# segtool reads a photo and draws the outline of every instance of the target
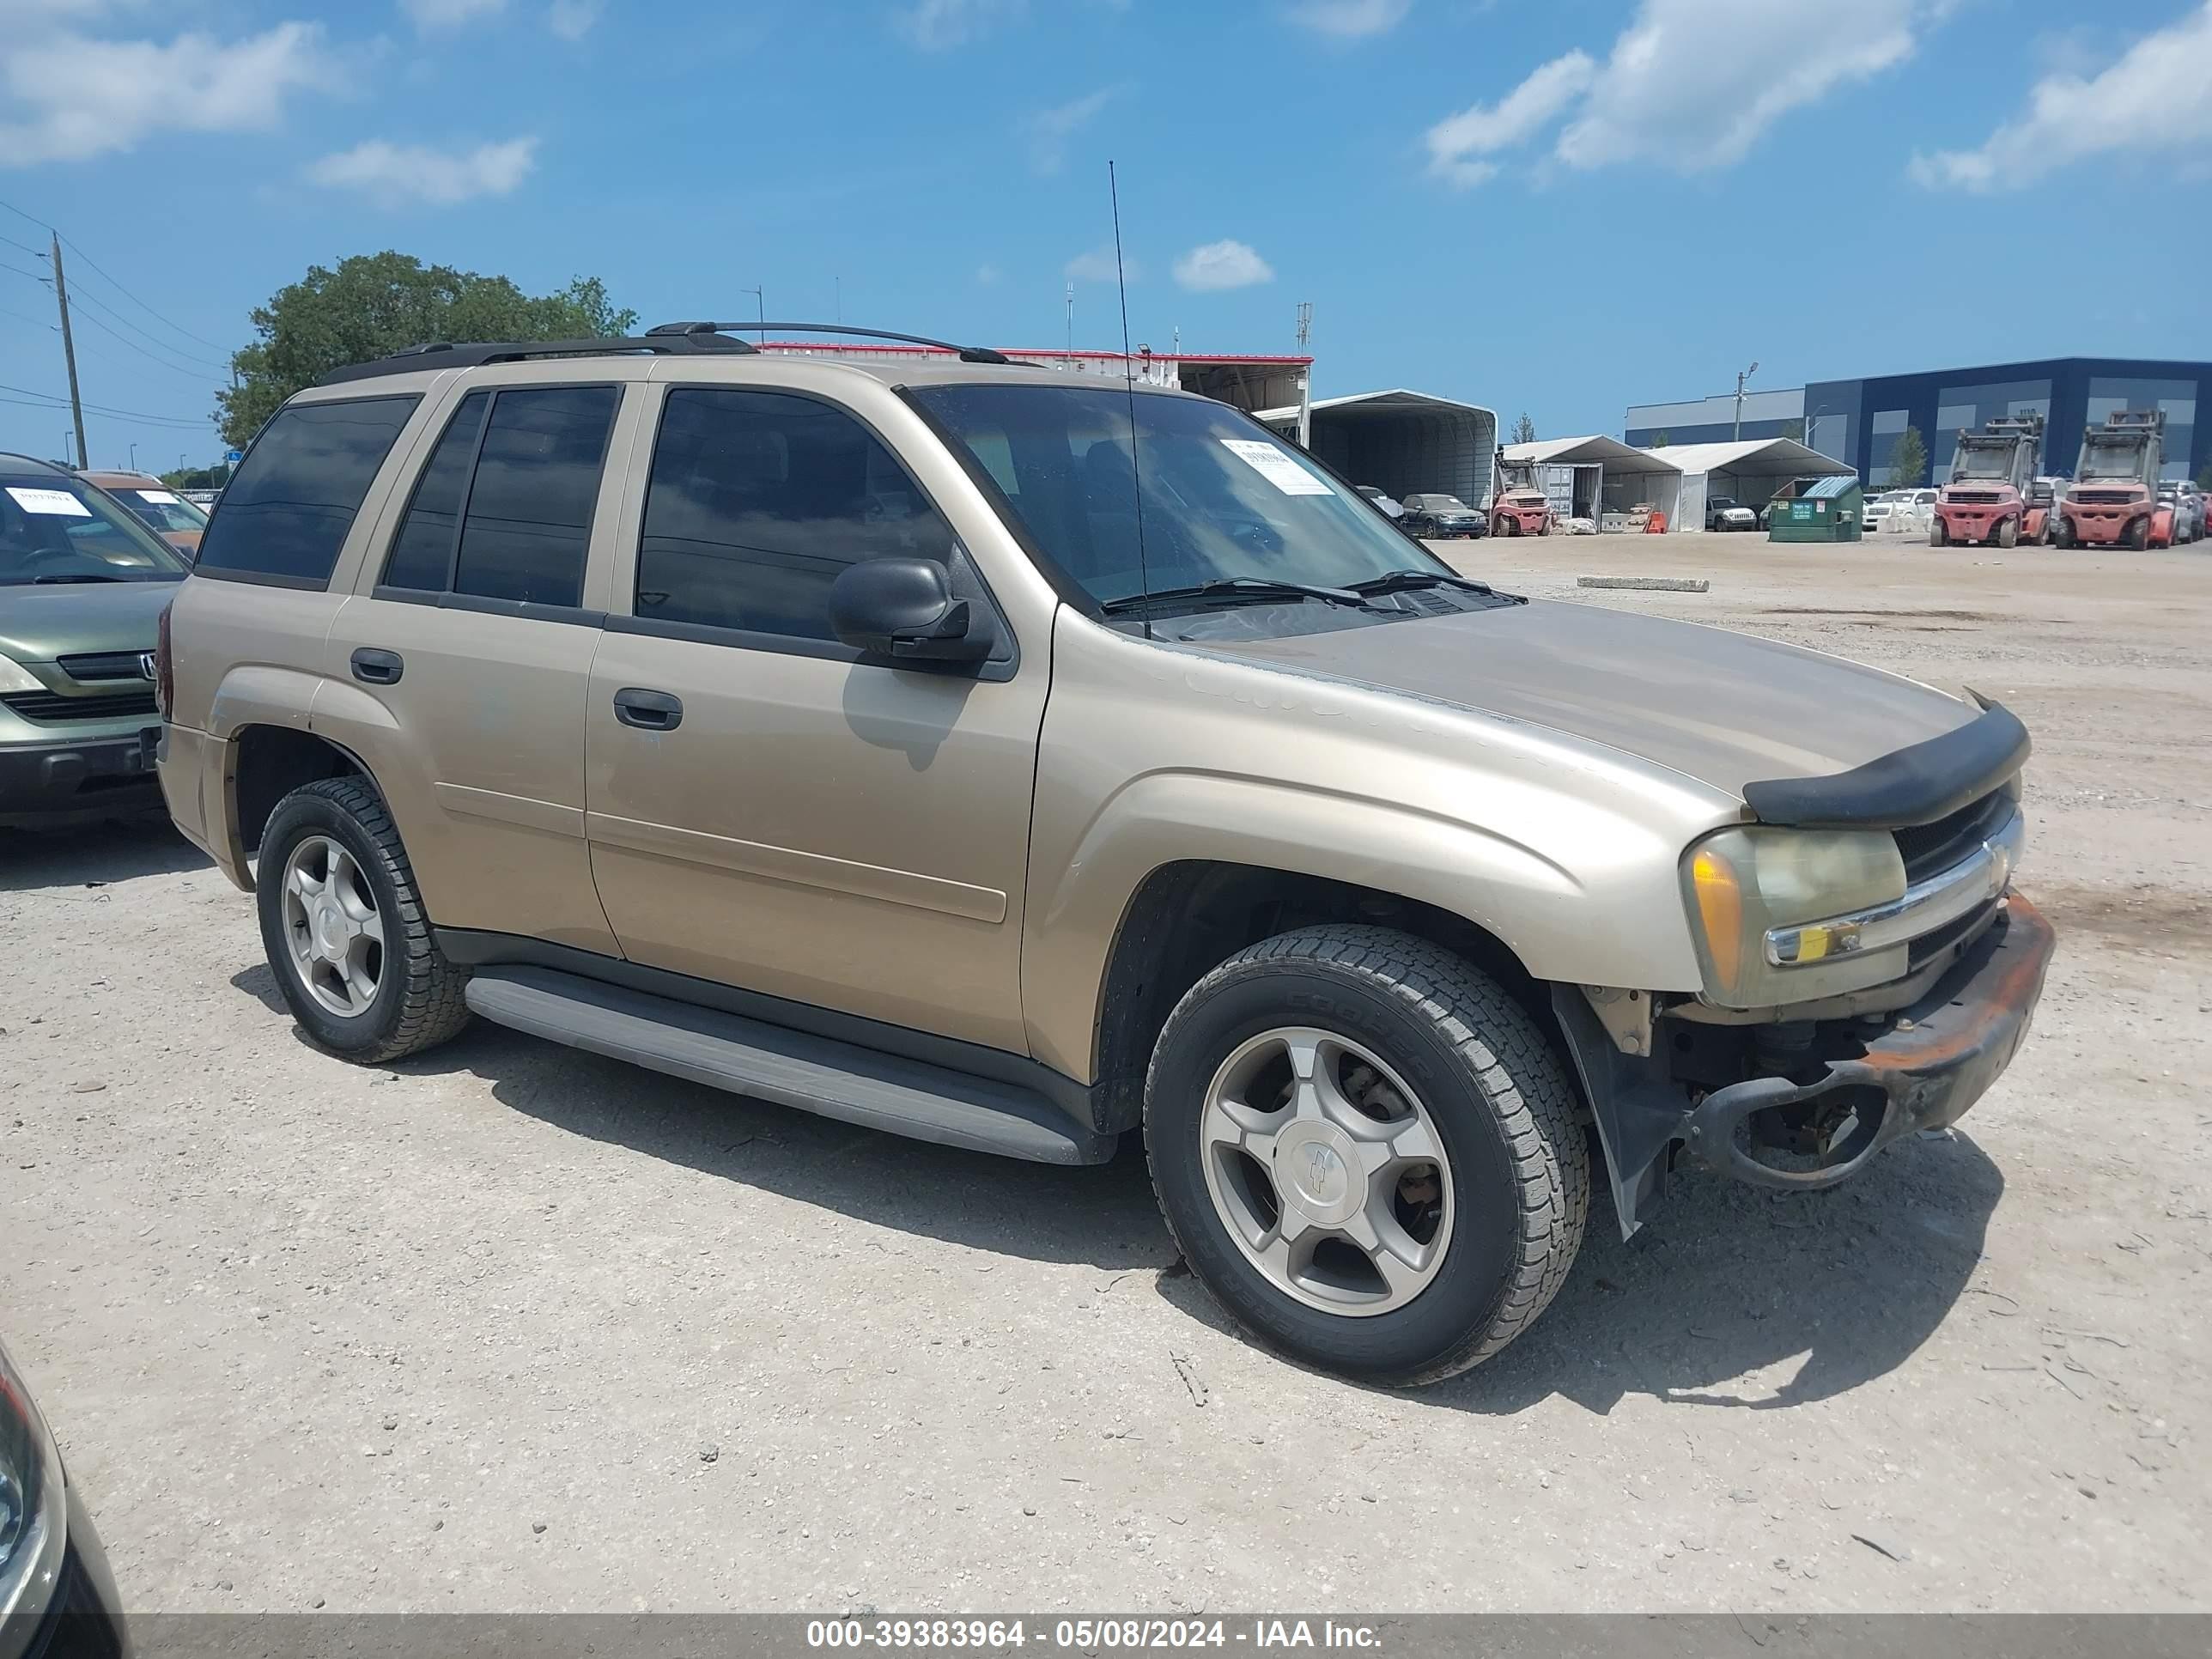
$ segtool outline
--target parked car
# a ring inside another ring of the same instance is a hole
[[[198,507],[204,512],[211,511],[221,493],[215,489],[198,489],[181,490],[178,492],[187,501]]]
[[[1411,535],[1426,539],[1479,538],[1488,533],[1488,516],[1483,509],[1468,506],[1454,495],[1437,492],[1410,493],[1403,501],[1403,514],[1399,526]]]
[[[52,824],[117,815],[159,805],[153,765],[159,732],[151,672],[158,617],[186,571],[182,557],[111,495],[65,469],[20,456],[0,454],[0,825]]]
[[[2203,538],[2206,532],[2206,498],[2193,481],[2183,480],[2160,483],[2156,495],[2160,504],[2169,507],[2172,514],[2172,545],[2183,545]]]
[[[337,1055],[381,1066],[452,1038],[474,1013],[546,1038],[830,1116],[974,1150],[1082,1165],[1138,1133],[1182,1255],[1239,1325],[1309,1364],[1396,1385],[1435,1381],[1493,1355],[1534,1320],[1564,1281],[1586,1224],[1594,1124],[1620,1226],[1651,1217],[1677,1158],[1785,1191],[1838,1185],[1890,1144],[1957,1119],[2004,1067],[2038,1000],[2052,930],[2010,887],[2027,733],[2005,709],[1798,647],[1621,611],[1527,601],[1462,576],[1352,501],[1304,453],[1231,407],[1166,387],[1091,385],[971,352],[886,366],[757,353],[701,324],[578,349],[457,346],[340,370],[286,403],[247,453],[163,629],[163,787],[178,826],[256,900],[275,981],[306,1036]]]
[[[0,1659],[129,1659],[131,1645],[106,1555],[77,1484],[70,1479],[55,1438],[4,1346],[0,1345]]]
[[[188,559],[195,556],[209,516],[204,510],[164,484],[157,476],[137,472],[87,471],[77,475],[106,491]]]
[[[1753,509],[1728,496],[1708,497],[1705,507],[1705,528],[1709,531],[1748,531],[1758,527],[1759,520]]]
[[[1374,485],[1361,485],[1356,487],[1358,493],[1373,503],[1389,517],[1395,520],[1403,518],[1405,506]]]

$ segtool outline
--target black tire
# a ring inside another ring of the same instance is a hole
[[[2019,521],[2008,517],[2000,525],[1994,544],[2001,549],[2011,549],[2016,545],[2018,538]]]
[[[2124,538],[2126,544],[2131,550],[2143,550],[2148,548],[2150,538],[2150,520],[2147,517],[2134,520],[2128,527]]]
[[[464,998],[467,974],[446,958],[434,940],[402,842],[380,794],[360,777],[319,781],[289,793],[276,807],[264,832],[256,885],[261,928],[270,967],[298,1024],[319,1048],[360,1064],[380,1064],[427,1050],[457,1036],[470,1018]],[[377,992],[364,1012],[348,1018],[325,1007],[307,989],[291,957],[282,905],[282,873],[294,848],[307,836],[325,836],[351,854],[370,886],[386,932]]]
[[[1449,951],[1389,928],[1329,924],[1279,935],[1243,951],[1205,975],[1177,1004],[1157,1043],[1146,1084],[1145,1136],[1156,1194],[1172,1235],[1194,1273],[1237,1324],[1287,1358],[1375,1384],[1410,1387],[1448,1378],[1494,1355],[1534,1322],[1563,1284],[1583,1237],[1589,1207],[1589,1158],[1565,1071],[1529,1016],[1491,979]],[[1198,1144],[1206,1091],[1222,1060],[1250,1036],[1285,1023],[1329,1028],[1383,1056],[1425,1106],[1446,1152],[1455,1201],[1454,1229],[1434,1279],[1405,1305],[1366,1317],[1309,1308],[1272,1283],[1231,1239],[1209,1194]]]
[[[2061,549],[2071,549],[2075,544],[2075,539],[2070,522],[2061,517],[2053,531],[2055,544]]]
[[[1929,544],[1932,547],[1945,547],[1948,542],[1948,529],[1939,516],[1932,520],[1929,538]]]

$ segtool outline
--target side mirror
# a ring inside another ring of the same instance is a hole
[[[969,602],[953,597],[944,566],[934,562],[907,556],[863,561],[846,567],[833,581],[829,598],[831,624],[839,641],[856,649],[906,664],[979,662],[988,656],[993,643],[988,629],[971,629]]]

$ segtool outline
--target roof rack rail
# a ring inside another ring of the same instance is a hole
[[[685,337],[745,330],[763,334],[771,330],[842,335],[927,346],[955,352],[963,362],[1007,365],[1013,361],[1000,351],[986,347],[963,345],[926,337],[839,325],[796,322],[735,321],[720,323],[698,322],[672,322],[647,329],[647,337]]]
[[[460,368],[547,358],[647,353],[659,355],[753,354],[753,345],[708,327],[693,327],[672,335],[653,330],[649,337],[605,337],[561,341],[465,343],[433,342],[407,347],[384,358],[341,367],[319,376],[313,384],[325,386],[421,370]]]

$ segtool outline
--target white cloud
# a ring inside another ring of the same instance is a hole
[[[1193,248],[1176,261],[1172,272],[1177,283],[1187,289],[1200,292],[1224,290],[1272,282],[1276,273],[1252,247],[1240,241],[1226,239]]]
[[[1389,32],[1402,21],[1411,9],[1412,0],[1302,0],[1289,11],[1291,21],[1314,32],[1344,39],[1360,39]]]
[[[2166,27],[2142,37],[2094,77],[2063,68],[2044,76],[2029,93],[2024,115],[1999,125],[1977,149],[1914,155],[1911,176],[1926,187],[1988,191],[2021,187],[2073,162],[2103,154],[2174,155],[2212,143],[2212,101],[2204,95],[2205,76],[2212,62],[2212,0]]]
[[[1068,141],[1097,117],[1120,88],[1109,86],[1059,106],[1036,112],[1024,118],[1020,125],[1030,143],[1031,170],[1041,174],[1056,173],[1064,164]]]
[[[280,124],[286,100],[296,91],[334,80],[319,25],[285,21],[258,35],[227,41],[205,33],[185,33],[165,44],[149,40],[94,40],[66,29],[49,34],[40,25],[68,11],[87,17],[98,7],[45,0],[36,14],[15,12],[17,32],[0,64],[0,167],[76,160],[130,149],[156,131],[237,132],[269,131]]]
[[[912,44],[925,51],[945,50],[980,36],[1024,11],[1026,0],[916,0],[896,15],[895,24]]]
[[[1521,144],[1553,121],[1589,88],[1596,75],[1596,64],[1577,50],[1540,66],[1504,98],[1491,105],[1475,105],[1435,125],[1426,135],[1431,171],[1463,186],[1483,183],[1498,172],[1498,163],[1479,159]]]
[[[603,0],[553,0],[548,14],[548,25],[555,34],[566,40],[578,41],[595,26],[603,9]]]
[[[400,0],[401,8],[422,32],[454,28],[502,10],[506,0]]]
[[[1064,268],[1065,276],[1075,282],[1111,283],[1117,280],[1115,252],[1112,245],[1109,244],[1084,252],[1069,260]],[[1135,283],[1140,276],[1141,267],[1135,259],[1124,261],[1123,273],[1127,282]]]
[[[538,139],[527,136],[500,143],[487,143],[468,151],[445,152],[426,145],[398,145],[374,139],[313,162],[306,171],[309,181],[330,187],[360,191],[386,206],[418,203],[448,206],[480,197],[507,194],[518,186],[533,168]]]
[[[1559,121],[1549,153],[1557,162],[1578,170],[1643,160],[1687,173],[1741,161],[1776,121],[1850,84],[1869,80],[1913,56],[1925,27],[1952,9],[1957,0],[1644,0],[1600,64],[1577,51],[1541,64],[1504,98],[1440,122],[1428,135],[1432,171],[1464,185],[1494,176],[1501,164],[1490,157],[1534,141]]]

